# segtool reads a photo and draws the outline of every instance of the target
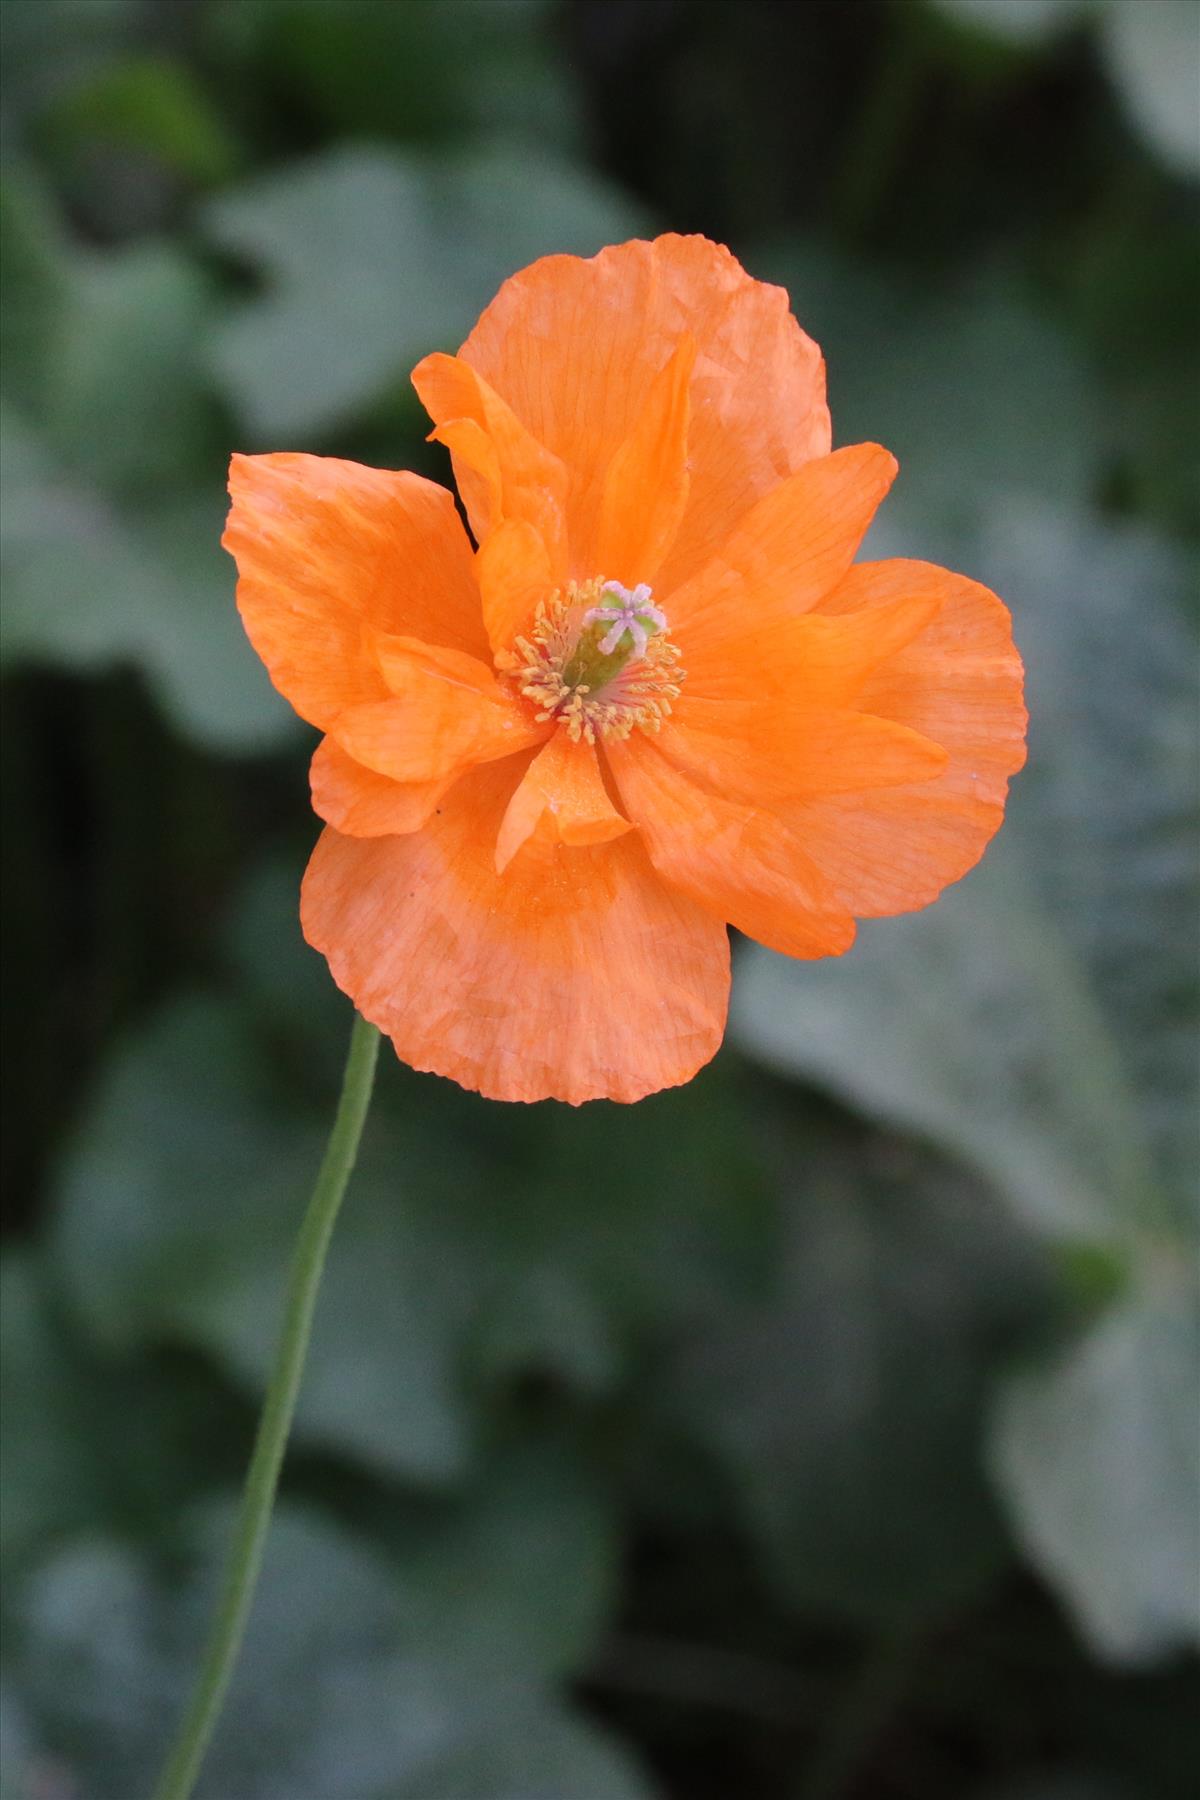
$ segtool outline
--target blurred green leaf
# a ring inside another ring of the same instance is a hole
[[[233,572],[219,546],[224,510],[219,496],[120,509],[96,488],[73,478],[13,412],[0,414],[0,457],[7,500],[1,544],[5,595],[0,642],[5,666],[46,662],[86,672],[128,662],[144,672],[156,697],[180,728],[204,742],[226,750],[264,750],[296,735],[293,714],[274,693],[242,633],[233,602]]]
[[[456,1669],[464,1679],[532,1681],[575,1674],[587,1661],[614,1602],[620,1549],[611,1495],[595,1464],[564,1444],[532,1435],[488,1456],[470,1489],[433,1507],[427,1502],[399,1506],[391,1495],[375,1514],[380,1536],[403,1566],[404,1637],[423,1657]]]
[[[3,1405],[0,1409],[6,1477],[0,1493],[0,1552],[7,1566],[43,1534],[53,1535],[62,1525],[78,1527],[100,1511],[95,1490],[100,1476],[93,1447],[80,1437],[78,1427],[84,1422],[78,1396],[67,1378],[69,1360],[49,1318],[36,1271],[29,1256],[10,1254],[0,1263],[0,1337]]]
[[[1194,1066],[1195,976],[1188,950],[1196,881],[1189,640],[1177,608],[1183,565],[1153,539],[1071,524],[1015,504],[997,513],[968,562],[1012,602],[1030,676],[1031,766],[1015,783],[1007,825],[976,875],[913,918],[869,923],[844,960],[793,965],[754,948],[743,961],[733,1023],[741,1043],[775,1067],[805,1076],[970,1158],[1032,1222],[1053,1234],[1107,1244],[1125,1265],[1130,1292],[1141,1293],[1157,1267],[1186,1258],[1195,1226],[1187,1217],[1195,1145]],[[1167,1648],[1192,1622],[1165,1615],[1133,1523],[1141,1490],[1138,1471],[1110,1454],[1108,1430],[1157,1443],[1160,1469],[1175,1472],[1168,1505],[1188,1516],[1193,1500],[1159,1412],[1148,1406],[1135,1433],[1127,1415],[1173,1375],[1159,1365],[1159,1334],[1131,1326],[1121,1423],[1106,1421],[1102,1402],[1078,1414],[1072,1435],[1035,1434],[1045,1455],[1001,1459],[1001,1476],[1020,1527],[1101,1648],[1113,1654]],[[1071,1361],[1022,1378],[1006,1414],[1005,1443],[1022,1442],[1071,1377]],[[1112,1466],[1103,1514],[1129,1529],[1087,1531],[1060,1497],[1100,1466]],[[1177,1533],[1163,1550],[1180,1594],[1194,1581]],[[1092,1365],[1086,1339],[1077,1380],[1085,1382]]]
[[[36,408],[50,404],[57,373],[57,348],[64,335],[68,303],[68,253],[61,239],[51,206],[37,181],[12,175],[0,180],[0,224],[4,245],[4,278],[0,311],[0,392],[22,405]]]
[[[1137,1203],[1142,1165],[1136,1135],[1131,1142],[1130,1103],[1072,943],[1036,906],[1010,844],[996,845],[982,871],[938,901],[935,909],[895,922],[865,922],[853,950],[839,963],[780,965],[755,947],[742,957],[733,1026],[741,1044],[780,1072],[801,1073],[846,1097],[870,1116],[883,1116],[967,1157],[994,1180],[1035,1224],[1048,1231],[1110,1239],[1118,1234],[1121,1207]],[[1024,1101],[1037,1094],[1036,1113]]]
[[[1173,171],[1195,178],[1200,172],[1200,11],[1191,0],[1107,0],[1102,16],[1103,39],[1110,68],[1124,106],[1141,136]]]
[[[556,1706],[543,1684],[525,1675],[442,1660],[411,1638],[405,1569],[310,1515],[284,1507],[274,1521],[247,1640],[222,1722],[198,1788],[199,1796],[258,1800],[473,1800],[484,1790],[494,1800],[646,1800],[649,1790],[619,1747]],[[96,1800],[122,1800],[148,1789],[186,1695],[232,1521],[223,1509],[196,1521],[194,1575],[182,1591],[125,1550],[98,1541],[59,1557],[29,1586],[22,1603],[25,1640],[20,1690],[41,1740]],[[454,1546],[446,1543],[450,1586]]]
[[[720,1100],[691,1089],[636,1109],[544,1110],[539,1133],[515,1132],[503,1114],[437,1080],[403,1075],[386,1050],[381,1093],[331,1251],[297,1423],[300,1436],[428,1482],[463,1473],[483,1398],[533,1372],[601,1392],[621,1377],[638,1345],[701,1311],[715,1293],[747,1291],[763,1258],[761,1185]],[[298,944],[294,891],[274,882],[238,914],[239,934],[253,927],[244,955],[260,969],[266,1036],[254,1036],[234,1009],[206,999],[175,1004],[110,1066],[64,1166],[57,1237],[62,1270],[76,1303],[106,1341],[176,1340],[202,1346],[251,1383],[262,1384],[273,1352],[286,1258],[319,1157],[332,1094],[320,1083],[284,1102],[274,1076],[329,1068],[326,988],[311,989],[317,1011],[278,1007],[288,968],[321,964]],[[496,1167],[508,1167],[504,1207],[494,1205]],[[264,928],[263,902],[280,906],[274,933]]]
[[[1108,68],[1125,111],[1140,137],[1175,172],[1194,177],[1200,170],[1200,115],[1196,103],[1200,84],[1200,17],[1193,0],[932,0],[937,9],[964,30],[993,37],[999,42],[1039,48],[1074,25],[1088,24],[1099,32]]]
[[[628,1756],[592,1726],[546,1707],[523,1714],[519,1710],[500,1722],[491,1733],[479,1733],[474,1741],[408,1786],[390,1790],[380,1800],[478,1800],[483,1793],[491,1800],[606,1800],[652,1800],[653,1790]]]
[[[531,147],[496,145],[476,154],[438,161],[378,149],[341,148],[225,192],[202,214],[208,235],[221,248],[246,260],[268,278],[268,291],[222,322],[214,343],[214,369],[230,405],[256,444],[330,428],[405,383],[410,369],[427,351],[457,346],[504,278],[539,255],[553,251],[590,252],[636,232],[641,217],[633,206],[602,182]]]
[[[901,471],[884,515],[958,533],[975,525],[981,504],[999,494],[1053,495],[1064,508],[1093,501],[1111,451],[1108,419],[1095,381],[1067,338],[1035,310],[1020,283],[1004,268],[984,269],[929,292],[900,270],[864,265],[813,244],[784,243],[759,246],[749,260],[755,275],[785,284],[796,316],[825,352],[836,444],[879,441],[897,455]]]
[[[37,187],[12,181],[5,193],[6,254],[15,266],[4,292],[4,404],[0,434],[6,502],[0,539],[5,597],[1,646],[5,664],[48,662],[84,671],[129,661],[143,671],[157,699],[186,733],[222,749],[260,750],[287,740],[298,729],[245,641],[233,601],[234,569],[220,548],[224,500],[219,429],[201,366],[201,346],[215,303],[210,281],[167,245],[147,243],[104,257],[67,248]]]
[[[61,1263],[75,1302],[102,1340],[130,1344],[159,1337],[197,1344],[216,1355],[239,1376],[263,1387],[274,1356],[289,1249],[324,1148],[322,1123],[297,1117],[274,1096],[262,1051],[231,1014],[212,1001],[181,1001],[111,1066],[67,1168],[57,1238]],[[368,1160],[356,1180],[331,1250],[296,1427],[298,1435],[431,1479],[460,1471],[467,1453],[468,1430],[453,1375],[453,1332],[463,1310],[453,1280],[410,1208],[399,1204],[403,1183],[398,1171]]]
[[[988,1385],[1034,1294],[1033,1265],[1019,1236],[992,1215],[976,1190],[897,1144],[854,1158],[810,1122],[785,1141],[790,1180],[787,1245],[777,1268],[774,1302],[719,1315],[675,1359],[664,1388],[665,1414],[716,1455],[732,1478],[732,1494],[766,1552],[770,1573],[793,1605],[810,1614],[891,1630],[924,1626],[969,1595],[1004,1559],[1005,1539],[983,1472],[980,1420]]]
[[[933,5],[955,23],[966,29],[994,35],[998,38],[1022,45],[1040,45],[1084,16],[1097,0],[932,0]]]
[[[147,242],[102,256],[68,243],[42,187],[26,173],[12,172],[1,189],[7,270],[1,309],[4,337],[3,394],[29,415],[30,422],[77,477],[94,482],[107,493],[136,496],[176,489],[206,464],[219,463],[223,447],[213,401],[207,392],[200,348],[216,302],[213,284],[200,268],[165,243]]]
[[[63,92],[98,67],[104,67],[127,46],[136,27],[139,9],[138,0],[56,0],[49,6],[42,0],[4,0],[4,55],[0,62],[0,86],[11,125],[14,118],[24,126],[32,115],[35,120],[47,100]]]
[[[1200,1442],[1195,1415],[1196,1374],[1200,1366],[1200,1330],[1193,1295],[1194,1258],[1158,1273],[1154,1287],[1106,1316],[1089,1334],[1048,1363],[1007,1381],[994,1422],[992,1456],[998,1480],[1009,1498],[1018,1530],[1034,1556],[1070,1595],[1092,1640],[1112,1657],[1135,1663],[1200,1636],[1200,1512]]]
[[[547,0],[406,0],[403,5],[381,5],[372,0],[230,0],[211,10],[206,28],[214,42],[237,45],[242,61],[252,58],[335,131],[353,136],[447,143],[486,129],[524,134],[537,141],[561,143],[581,136],[580,102],[569,83],[567,65],[547,27],[552,12]]]
[[[106,491],[133,496],[175,489],[205,467],[221,464],[220,428],[205,384],[200,351],[215,305],[211,282],[197,266],[164,244],[143,243],[102,259],[79,260],[73,272],[75,284],[67,326],[58,342],[55,394],[44,419],[47,433],[55,447],[78,475],[89,478]]]
[[[209,1396],[176,1367],[167,1375],[144,1362],[109,1358],[79,1340],[32,1252],[7,1252],[0,1266],[0,1451],[5,1476],[0,1492],[0,1549],[6,1586],[29,1560],[66,1535],[102,1525],[146,1531],[203,1480],[211,1483],[221,1471],[212,1454],[219,1419]],[[126,1429],[131,1415],[140,1420],[137,1433]]]
[[[0,1800],[26,1800],[29,1793],[35,1793],[39,1784],[46,1786],[48,1774],[53,1781],[62,1771],[49,1771],[37,1745],[23,1706],[7,1679],[0,1687]]]
[[[134,152],[153,158],[158,164],[200,187],[227,179],[235,172],[240,156],[228,129],[194,73],[184,63],[158,54],[128,55],[71,86],[49,110],[42,130],[55,156],[82,162],[102,151]]]

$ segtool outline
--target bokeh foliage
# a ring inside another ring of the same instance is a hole
[[[669,227],[725,238],[757,276],[780,281],[828,356],[836,441],[883,440],[903,469],[870,549],[939,559],[992,583],[1011,603],[1030,671],[1031,761],[984,867],[924,915],[869,925],[847,959],[799,965],[738,945],[731,1044],[691,1087],[627,1108],[493,1107],[390,1060],[332,1255],[260,1606],[203,1793],[215,1800],[765,1800],[979,1796],[979,1800],[1175,1800],[1196,1766],[1190,1655],[1197,1636],[1194,627],[1200,22],[1190,0],[882,0],[781,7],[764,0],[4,0],[2,399],[7,1003],[4,1302],[3,1800],[129,1800],[147,1789],[194,1658],[276,1328],[283,1264],[330,1113],[349,1016],[296,926],[310,744],[241,637],[219,535],[229,449],[321,450],[445,477],[406,379],[417,356],[456,344],[504,275],[533,257]]]

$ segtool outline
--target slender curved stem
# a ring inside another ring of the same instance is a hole
[[[303,1373],[315,1304],[332,1230],[353,1168],[372,1093],[379,1043],[377,1029],[356,1015],[335,1120],[312,1195],[297,1238],[289,1277],[283,1328],[260,1420],[218,1610],[185,1718],[156,1790],[155,1800],[188,1800],[216,1725],[240,1649],[257,1584],[281,1468]]]

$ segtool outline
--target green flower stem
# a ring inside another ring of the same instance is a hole
[[[286,1445],[300,1387],[317,1296],[331,1234],[354,1164],[372,1093],[379,1043],[378,1029],[356,1015],[337,1113],[313,1193],[297,1238],[289,1278],[283,1327],[244,1489],[237,1530],[225,1576],[219,1608],[187,1712],[156,1792],[156,1800],[189,1800],[216,1725],[242,1643],[256,1587]]]

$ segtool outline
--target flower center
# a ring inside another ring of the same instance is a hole
[[[666,616],[652,602],[650,587],[642,583],[630,590],[613,581],[596,579],[582,584],[571,583],[539,604],[530,636],[516,639],[514,653],[502,662],[523,695],[538,708],[538,721],[555,719],[565,724],[573,741],[595,742],[597,738],[626,739],[635,727],[656,732],[678,694],[684,673],[679,663],[679,651],[668,641]]]

